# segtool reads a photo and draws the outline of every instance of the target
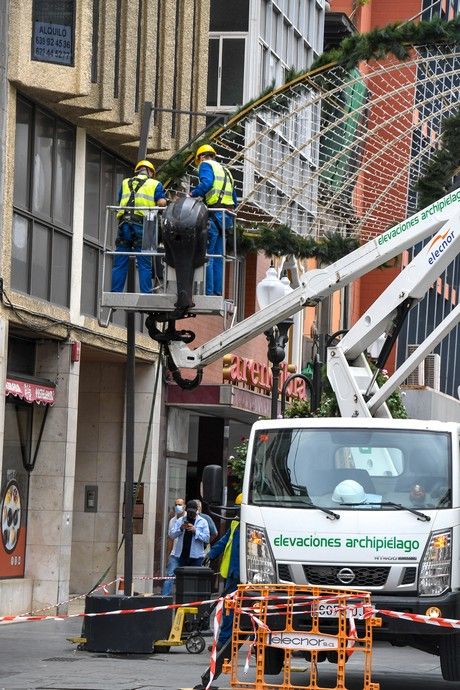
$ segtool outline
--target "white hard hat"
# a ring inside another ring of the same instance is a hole
[[[361,484],[354,480],[348,479],[349,480],[344,480],[337,485],[334,490],[332,496],[332,500],[337,503],[344,504],[360,504],[365,502],[366,498],[366,494]]]

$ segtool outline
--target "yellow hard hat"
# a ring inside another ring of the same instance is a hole
[[[235,499],[234,504],[237,505],[241,505],[243,497],[243,495],[241,492]]]
[[[195,165],[198,165],[199,159],[199,157],[203,154],[207,153],[208,154],[216,155],[216,151],[215,150],[212,146],[208,144],[204,144],[198,148],[195,154]]]
[[[136,165],[134,169],[136,173],[140,168],[144,167],[147,168],[152,171],[153,174],[155,174],[155,169],[154,164],[147,160],[140,160]]]

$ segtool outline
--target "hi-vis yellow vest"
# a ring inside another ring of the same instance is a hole
[[[152,208],[156,206],[155,198],[155,192],[159,182],[142,174],[129,178],[125,178],[122,183],[120,206],[127,206],[131,195],[130,182],[132,179],[134,195],[133,207],[147,207]],[[135,210],[136,215],[145,215],[146,210]],[[121,217],[124,212],[119,210],[116,217]],[[139,183],[142,183],[138,193],[135,191]]]
[[[223,555],[220,568],[220,573],[223,578],[227,578],[229,570],[230,565],[231,551],[234,533],[236,528],[239,524],[239,520],[232,520],[230,529],[230,533],[229,538],[226,544]]]
[[[211,165],[213,171],[214,177],[213,187],[205,194],[205,202],[208,207],[217,206],[217,207],[232,206],[234,205],[233,194],[234,180],[229,170],[216,161],[212,160],[208,160],[204,163]]]

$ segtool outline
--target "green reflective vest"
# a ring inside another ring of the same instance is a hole
[[[229,170],[216,161],[212,160],[207,160],[200,164],[201,165],[205,162],[211,166],[213,171],[214,177],[213,187],[205,194],[205,202],[208,207],[217,206],[215,207],[234,206],[233,194],[234,182],[233,178]]]
[[[122,183],[121,192],[120,206],[125,206],[144,207],[152,208],[156,206],[155,197],[155,192],[159,182],[153,178],[149,178],[144,174],[140,174],[131,178],[125,178]],[[145,215],[146,211],[141,209],[133,211],[137,215]],[[130,182],[134,192],[134,198],[133,203],[129,204],[131,196],[131,189]],[[122,217],[124,213],[121,209],[117,214],[117,217]],[[139,186],[139,192],[135,191]]]
[[[230,529],[230,533],[229,538],[225,546],[220,568],[220,573],[223,578],[227,578],[229,570],[231,554],[231,550],[233,541],[233,536],[236,528],[239,524],[239,520],[232,520]]]

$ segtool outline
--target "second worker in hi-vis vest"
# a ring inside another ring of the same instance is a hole
[[[119,195],[118,205],[135,208],[120,210],[117,214],[119,225],[116,247],[116,252],[126,252],[133,251],[137,253],[136,260],[139,277],[139,285],[141,293],[152,293],[152,265],[151,256],[146,256],[141,254],[144,215],[148,212],[144,208],[166,207],[166,195],[162,184],[154,179],[155,171],[154,165],[150,161],[142,160],[135,167],[135,177],[123,179]],[[130,257],[126,254],[115,255],[112,271],[112,292],[122,292],[125,285]]]
[[[212,146],[205,144],[198,148],[195,155],[195,163],[198,167],[199,184],[191,191],[190,196],[195,197],[202,197],[204,202],[210,211],[209,218],[207,254],[222,255],[224,246],[223,233],[223,211],[215,211],[211,209],[224,208],[234,210],[237,205],[237,199],[234,187],[234,180],[229,170],[215,160],[216,152]],[[223,260],[219,257],[213,257],[208,260],[206,271],[206,295],[222,295],[223,273]],[[225,232],[233,228],[233,216],[225,213]]]

